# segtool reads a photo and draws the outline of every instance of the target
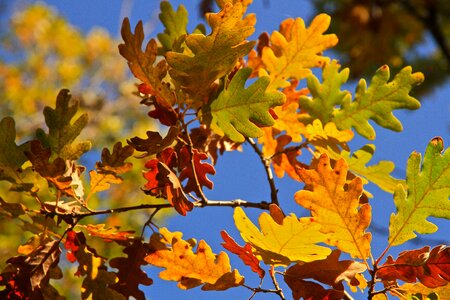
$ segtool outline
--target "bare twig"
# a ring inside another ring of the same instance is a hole
[[[264,157],[263,153],[262,152],[259,148],[258,146],[252,138],[247,138],[247,140],[254,150],[258,155],[264,167],[267,177],[267,179],[269,183],[271,194],[271,203],[279,206],[279,202],[277,194],[278,194],[278,190],[275,185],[274,179],[270,164],[271,160]]]
[[[275,277],[275,270],[273,265],[272,265],[269,271],[269,273],[276,291],[278,292],[275,292],[279,295],[280,299],[285,300],[285,297],[282,290],[279,285]]]

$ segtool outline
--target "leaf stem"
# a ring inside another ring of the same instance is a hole
[[[275,204],[279,207],[279,202],[277,194],[278,194],[278,189],[276,188],[274,179],[272,171],[270,164],[271,160],[264,157],[263,153],[262,152],[259,148],[255,141],[251,138],[247,138],[247,140],[254,150],[258,155],[264,167],[269,184],[271,193],[271,204]]]
[[[285,297],[281,288],[280,288],[278,283],[275,277],[275,269],[273,265],[270,268],[269,273],[272,280],[274,286],[277,292],[276,292],[282,300],[285,300]]]

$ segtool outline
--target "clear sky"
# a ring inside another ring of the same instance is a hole
[[[399,111],[395,113],[404,125],[404,131],[400,133],[389,131],[376,126],[377,138],[373,142],[377,147],[373,162],[380,160],[393,160],[397,167],[393,175],[401,179],[405,177],[406,162],[411,152],[416,151],[423,153],[430,139],[436,136],[442,136],[447,147],[450,142],[450,82],[446,84],[422,99],[422,108],[416,111]],[[159,1],[155,0],[118,1],[104,0],[79,0],[75,1],[59,0],[42,1],[53,6],[73,24],[85,32],[96,26],[106,27],[113,35],[118,35],[122,17],[129,16],[132,26],[142,19],[147,25],[146,37],[153,37],[163,29],[158,23]],[[215,183],[215,189],[206,193],[210,199],[223,200],[239,198],[251,201],[270,200],[270,195],[263,169],[255,153],[248,147],[244,147],[244,153],[228,153],[220,158],[216,167],[217,174],[211,178]],[[205,239],[212,247],[215,254],[224,249],[220,246],[220,230],[225,229],[242,244],[234,225],[231,208],[206,208],[192,211],[187,217],[176,216],[167,221],[167,227],[172,231],[181,230],[186,238]],[[289,17],[303,17],[307,23],[314,14],[308,0],[274,0],[256,1],[248,10],[257,13],[256,37],[263,31],[270,32],[277,29],[280,22]],[[246,299],[252,294],[246,288],[238,288],[223,292],[202,292],[198,288],[191,291],[182,291],[177,288],[175,282],[165,282],[157,278],[160,268],[147,268],[148,275],[154,279],[154,284],[146,290],[149,299],[167,300],[184,298],[191,299]],[[374,185],[366,188],[375,195],[370,201],[374,211],[373,222],[375,233],[373,240],[373,253],[377,257],[387,244],[387,230],[389,217],[394,208],[392,196],[381,191]],[[292,211],[298,215],[305,213],[293,202],[293,194],[303,186],[291,180],[276,180],[280,190],[279,194],[284,211]],[[175,8],[182,2],[190,13],[190,24],[192,29],[199,21],[196,0],[187,1],[170,1]],[[449,225],[442,222],[437,222],[441,229],[426,242],[432,246],[435,240],[450,240]],[[371,142],[357,137],[350,145],[351,150],[355,150]],[[421,246],[410,242],[401,247],[395,247],[390,252],[395,255],[406,248],[413,249]],[[247,285],[258,286],[257,276],[245,272]],[[231,254],[232,264],[244,272],[246,268]],[[274,295],[265,295],[261,294],[254,299],[280,299]],[[254,219],[261,211],[250,210],[249,215]],[[353,92],[356,84],[350,84],[347,88]],[[285,288],[285,295],[290,297],[289,289]]]

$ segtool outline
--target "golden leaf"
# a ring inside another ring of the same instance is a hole
[[[364,259],[368,258],[370,254],[370,248],[371,234],[365,231],[369,226],[371,219],[371,206],[368,204],[359,205],[359,199],[362,194],[362,180],[358,177],[354,178],[346,187],[346,182],[348,167],[343,159],[338,160],[333,170],[331,167],[329,158],[326,154],[322,154],[319,159],[317,170],[298,169],[298,174],[309,190],[304,190],[298,191],[295,195],[295,199],[298,204],[310,210],[315,221],[322,225],[321,231],[329,234],[330,238],[326,242],[348,253],[353,257]]]
[[[161,279],[174,281],[178,281],[178,287],[181,289],[189,289],[204,284],[202,290],[223,290],[244,284],[244,279],[236,269],[232,273],[228,255],[224,251],[217,255],[213,253],[210,247],[205,241],[201,240],[198,244],[196,253],[192,252],[196,242],[193,240],[186,241],[181,239],[182,235],[179,231],[173,233],[162,227],[159,232],[152,235],[150,243],[157,250],[145,257],[145,261],[155,266],[166,268],[159,275]]]
[[[320,232],[321,225],[308,218],[298,218],[293,214],[284,218],[282,224],[278,224],[268,213],[262,213],[259,218],[261,231],[249,220],[242,208],[236,207],[234,214],[234,218],[236,226],[245,242],[249,243],[255,250],[255,253],[259,259],[270,265],[288,265],[293,262],[308,262],[320,259],[324,259],[331,253],[331,249],[316,244],[327,240],[327,235]]]

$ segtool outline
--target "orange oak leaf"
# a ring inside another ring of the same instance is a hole
[[[430,247],[426,246],[420,249],[403,251],[395,261],[392,256],[389,256],[384,264],[377,269],[376,276],[384,281],[392,281],[401,280],[405,282],[412,283],[416,282],[417,279],[425,286],[429,288],[435,288],[446,285],[450,282],[450,246],[439,245],[430,251]]]
[[[112,242],[114,241],[120,244],[128,244],[135,239],[134,235],[135,231],[118,231],[118,228],[105,228],[105,224],[97,224],[95,225],[91,224],[86,225],[79,225],[88,231],[90,236],[95,236],[101,238],[106,242]]]
[[[334,169],[331,168],[329,156],[323,153],[319,159],[317,166],[317,170],[308,170],[301,168],[297,171],[301,180],[305,182],[306,186],[305,190],[298,191],[295,195],[295,201],[300,205],[310,210],[315,221],[322,225],[321,232],[329,234],[329,239],[325,242],[332,245],[356,258],[367,259],[370,254],[371,233],[366,232],[371,220],[371,206],[367,203],[361,205],[359,200],[362,194],[363,186],[361,178],[355,177],[347,186],[346,182],[348,167],[343,158],[337,161]]]
[[[57,189],[70,197],[77,198],[76,192],[73,188],[72,178],[72,174],[76,173],[78,176],[84,169],[84,168],[76,166],[68,161],[68,165],[62,158],[58,157],[51,162],[49,162],[51,155],[51,150],[48,148],[43,148],[41,142],[37,140],[30,141],[30,151],[25,151],[25,154],[32,164],[35,171],[43,177]],[[66,168],[70,166],[70,170]]]
[[[284,278],[286,282],[293,292],[294,299],[298,299],[303,296],[306,299],[324,299],[323,294],[328,295],[329,299],[342,299],[344,292],[344,287],[342,282],[345,281],[352,286],[358,286],[360,283],[356,277],[356,275],[364,272],[368,268],[362,263],[350,260],[339,261],[339,257],[341,253],[339,250],[334,250],[326,259],[314,261],[306,263],[301,262],[289,268],[286,272]],[[316,284],[313,289],[306,291],[304,288],[314,282],[306,280],[311,279],[333,287],[327,291],[323,286]]]
[[[221,233],[222,239],[225,241],[222,244],[223,247],[233,253],[239,256],[239,257],[246,265],[250,267],[253,272],[257,273],[260,278],[263,278],[265,275],[265,271],[259,266],[259,261],[253,253],[252,248],[250,244],[246,243],[244,247],[243,247],[236,243],[232,237],[228,235],[227,231],[222,230]]]
[[[213,182],[207,178],[207,174],[215,175],[215,170],[213,166],[207,163],[203,163],[202,160],[208,159],[208,154],[200,152],[196,149],[192,149],[192,156],[187,147],[183,147],[180,151],[180,162],[182,170],[180,174],[179,179],[181,181],[188,179],[188,180],[184,189],[186,193],[194,191],[196,192],[198,188],[197,185],[197,180],[200,186],[205,186],[210,189],[214,188],[213,187]],[[195,170],[195,175],[191,163],[192,158]]]
[[[181,185],[181,183],[174,172],[166,165],[164,163],[158,162],[158,172],[157,179],[162,186],[164,186],[163,193],[169,202],[175,209],[181,215],[185,216],[187,212],[193,210],[193,203],[189,201]]]
[[[152,251],[148,245],[149,244],[144,244],[140,241],[136,240],[130,245],[126,247],[123,251],[128,257],[116,257],[110,260],[110,267],[118,269],[117,275],[118,281],[110,287],[127,297],[133,297],[137,300],[145,300],[145,295],[139,288],[140,284],[147,286],[151,285],[153,282],[141,268],[142,265],[147,265],[147,262],[143,259]]]
[[[152,235],[150,242],[151,246],[156,250],[145,257],[146,262],[155,266],[165,268],[159,275],[161,279],[175,281],[177,280],[179,289],[188,289],[203,285],[201,290],[225,290],[229,288],[244,284],[244,279],[237,270],[231,271],[231,267],[229,262],[229,258],[225,252],[215,255],[208,244],[202,239],[198,244],[195,254],[193,250],[196,243],[194,240],[183,241],[181,232],[176,232],[172,233],[165,228],[161,228],[159,232]]]

